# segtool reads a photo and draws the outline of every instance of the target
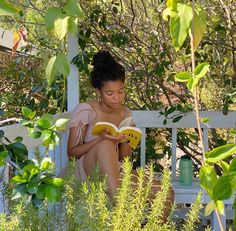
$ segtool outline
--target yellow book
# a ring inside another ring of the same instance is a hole
[[[132,117],[130,117],[122,121],[118,127],[115,125],[109,122],[97,122],[94,127],[92,131],[92,134],[95,135],[100,135],[105,131],[103,130],[107,129],[109,130],[109,134],[113,136],[117,136],[123,134],[127,135],[126,136],[126,140],[125,138],[124,142],[127,141],[130,146],[134,149],[135,149],[140,141],[142,134],[142,133],[141,129],[136,127],[128,126],[132,120]]]

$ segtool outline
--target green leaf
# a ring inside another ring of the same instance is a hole
[[[61,53],[60,52],[57,56],[55,65],[58,72],[62,73],[66,78],[69,75],[70,71],[70,66],[67,58],[65,54]]]
[[[69,15],[74,16],[78,16],[76,17],[83,18],[84,16],[84,14],[82,8],[81,8],[79,3],[78,3],[74,0],[67,0],[65,6],[63,8],[65,12]]]
[[[61,118],[62,119],[58,119],[55,123],[55,125],[58,131],[65,130],[66,128],[67,122],[68,124],[69,119]]]
[[[68,31],[73,35],[75,35],[78,31],[78,18],[75,18],[75,19],[72,17],[70,17],[68,23]]]
[[[70,71],[70,66],[67,58],[65,54],[61,53],[56,56],[52,57],[49,61],[46,70],[46,77],[49,85],[51,85],[53,81],[55,76],[58,72],[63,74],[66,78],[69,75]]]
[[[229,172],[236,171],[236,157],[234,157],[231,162],[229,168],[228,172],[229,170]]]
[[[56,7],[52,7],[48,9],[45,16],[45,22],[47,30],[50,31],[54,29],[54,22],[59,16],[59,15],[63,14],[61,13],[61,9]]]
[[[45,197],[45,191],[46,185],[45,184],[41,184],[41,186],[40,184],[36,193],[36,197],[39,199],[44,199]]]
[[[41,119],[47,120],[50,124],[52,124],[54,120],[54,116],[51,114],[45,113],[47,114],[43,114],[41,117]]]
[[[1,0],[0,3],[0,16],[14,16],[19,13],[20,13],[20,10],[7,1],[5,0]]]
[[[41,163],[40,168],[43,170],[48,170],[53,168],[53,163],[51,159],[52,158],[44,158]]]
[[[51,132],[47,130],[44,130],[42,133],[41,138],[42,136],[42,145],[47,146],[51,143]]]
[[[21,108],[23,116],[27,117],[28,119],[29,117],[29,116],[32,112],[32,110],[31,109],[26,107],[22,107],[22,110]]]
[[[49,121],[45,119],[41,118],[40,119],[36,121],[36,125],[37,124],[43,128],[47,129],[51,127],[51,125]]]
[[[23,176],[19,175],[17,175],[15,176],[11,179],[12,184],[13,183],[24,183],[28,181],[28,177]]]
[[[230,165],[226,162],[222,160],[223,161],[219,161],[219,163],[218,163],[221,168],[223,172],[223,173],[227,173],[229,169],[229,167]]]
[[[192,76],[191,73],[187,72],[180,72],[176,74],[175,77],[175,81],[182,82],[187,82],[190,78],[191,80]]]
[[[47,185],[45,188],[45,194],[48,200],[48,201],[53,203],[60,200],[61,194],[57,187],[54,187],[50,185]]]
[[[205,63],[198,64],[194,71],[194,74],[197,79],[198,77],[198,79],[203,77],[204,76],[205,76],[209,69],[210,65],[208,63],[204,62]]]
[[[57,72],[55,65],[56,57],[57,56],[55,56],[51,58],[48,63],[46,69],[46,78],[49,86],[51,85]]]
[[[8,155],[8,150],[3,150],[5,151],[1,151],[0,154],[0,167],[5,165],[6,163],[5,164],[5,159]]]
[[[225,174],[220,177],[217,182],[214,186],[212,193],[214,202],[215,201],[220,200],[224,200],[228,199],[233,195],[234,191],[231,183],[234,179],[235,178],[236,180],[236,172],[230,172],[232,173]]]
[[[171,11],[173,10],[169,7],[168,7],[165,9],[164,10],[162,14],[162,18],[166,21],[168,21],[168,20],[171,15],[172,14],[176,14],[176,12],[175,11]]]
[[[188,32],[190,28],[191,22],[193,17],[192,8],[184,4],[178,3],[177,4],[177,10],[176,14],[171,13],[170,22],[170,29],[172,41],[172,43],[176,51],[177,51],[180,49],[184,42],[187,36]]]
[[[20,143],[23,141],[23,137],[19,136],[18,136],[13,140]]]
[[[205,154],[206,160],[209,163],[215,163],[228,157],[232,156],[236,151],[236,144],[227,144],[216,148]]]
[[[215,207],[214,201],[212,199],[206,206],[204,212],[204,216],[208,216],[214,211]]]
[[[174,123],[175,123],[182,119],[183,116],[177,116],[171,121]]]
[[[19,184],[15,186],[12,192],[12,200],[18,199],[24,197],[26,194],[27,196],[26,184]]]
[[[32,194],[35,194],[37,192],[38,188],[38,184],[34,182],[29,182],[26,186],[27,193],[28,192]]]
[[[224,215],[224,205],[223,201],[219,201],[219,200],[215,202],[215,206],[217,210],[220,214]]]
[[[64,180],[61,178],[53,178],[51,183],[53,186],[60,187],[64,185]]]
[[[31,177],[33,176],[38,173],[39,173],[40,169],[39,167],[33,164],[29,164],[25,166],[24,166],[23,170],[24,170],[29,173],[29,179],[33,178]]]
[[[204,9],[196,5],[195,4],[194,15],[194,20],[192,21],[194,30],[193,29],[194,41],[194,50],[196,50],[201,41],[206,30],[206,13]]]
[[[28,154],[28,151],[26,146],[22,143],[18,142],[14,142],[14,143],[9,144],[9,149],[11,149],[13,151],[14,155],[21,159],[22,160],[26,159]]]
[[[209,118],[205,117],[206,118],[201,118],[201,122],[204,123],[208,123],[209,122]]]
[[[190,78],[187,83],[187,88],[192,92],[194,92],[196,86],[198,82],[196,78]]]
[[[56,35],[60,40],[64,39],[64,38],[66,35],[68,31],[69,21],[69,19],[70,17],[64,14],[61,14],[54,22],[54,30]]]
[[[6,158],[8,155],[8,150],[4,150],[0,152],[0,157]]]
[[[217,183],[218,179],[217,175],[213,166],[211,166],[206,164],[202,166],[199,173],[200,179],[200,184],[203,189],[207,192],[211,199],[212,199],[212,191],[215,184]]]
[[[41,136],[41,132],[39,131],[32,131],[34,132],[30,132],[29,135],[31,138],[35,138],[36,139],[40,137]]]

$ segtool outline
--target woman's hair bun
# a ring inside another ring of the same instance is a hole
[[[96,53],[93,58],[92,64],[94,67],[94,69],[106,69],[114,65],[116,62],[115,60],[108,51],[100,51]]]
[[[108,51],[98,51],[94,56],[91,64],[93,65],[93,69],[91,72],[90,78],[92,86],[95,88],[101,89],[101,88],[105,82],[110,81],[115,81],[119,80],[123,82],[125,81],[125,71],[122,65],[117,62]]]

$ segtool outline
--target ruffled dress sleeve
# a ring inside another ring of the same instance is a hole
[[[85,125],[89,125],[93,122],[95,115],[95,113],[93,109],[90,104],[86,103],[80,103],[74,110],[72,114],[72,117],[69,124],[69,128],[76,127],[78,128],[77,134],[76,145],[80,144],[84,142],[84,139],[82,135],[82,129],[83,129]]]

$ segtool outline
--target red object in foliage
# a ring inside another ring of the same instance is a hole
[[[22,39],[25,43],[27,40],[27,32],[25,28],[20,28],[19,30],[14,32],[13,37],[13,42],[12,53],[15,54],[19,45],[19,44]]]

